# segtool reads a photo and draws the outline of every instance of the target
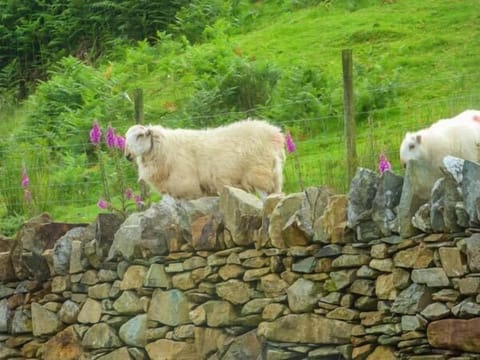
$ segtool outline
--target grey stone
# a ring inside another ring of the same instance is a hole
[[[408,163],[405,174],[400,201],[398,208],[398,217],[400,229],[400,237],[407,238],[419,233],[412,223],[412,219],[421,205],[427,202],[430,197],[430,193],[431,189],[428,185],[424,188],[420,188],[424,184],[433,184],[434,180],[429,182],[432,176],[429,172],[429,166],[428,166],[420,161],[411,159]]]
[[[308,187],[304,192],[305,196],[304,196],[300,207],[294,215],[296,217],[296,221],[300,226],[300,230],[304,232],[310,240],[314,234],[314,227],[316,220],[323,215],[329,202],[329,198],[333,195],[333,191],[328,186],[320,186],[318,187]]]
[[[421,317],[417,315],[405,315],[401,317],[401,326],[403,331],[405,332],[423,330],[426,328],[428,322],[424,319]]]
[[[361,254],[357,255],[353,255],[345,254],[338,257],[332,261],[332,267],[335,268],[346,268],[359,267],[363,265],[367,265],[370,261],[370,256],[368,255],[363,255]]]
[[[422,311],[431,301],[432,296],[431,294],[431,290],[424,285],[414,283],[400,293],[397,297],[392,305],[391,310],[392,312],[407,315],[413,315]]]
[[[356,241],[361,242],[371,242],[369,241],[380,239],[382,235],[381,231],[373,221],[360,221],[355,227],[356,237]]]
[[[431,321],[436,320],[447,317],[450,313],[450,309],[443,303],[435,302],[435,303],[428,305],[421,313],[422,316]]]
[[[32,313],[32,318],[33,336],[39,336],[56,333],[62,328],[62,324],[55,313],[46,309],[41,305],[37,303],[32,303],[31,309]]]
[[[307,280],[302,278],[298,278],[287,290],[287,297],[290,310],[295,313],[307,312],[311,312],[316,304],[321,293],[321,286],[312,281]]]
[[[263,206],[261,200],[255,196],[240,189],[228,186],[225,186],[220,196],[220,211],[223,216],[226,229],[229,231],[233,241],[237,245],[249,245],[252,241],[254,231],[260,228],[262,219],[262,210]]]
[[[480,305],[475,302],[471,299],[467,298],[455,306],[451,309],[452,313],[455,317],[466,318],[476,317],[480,315]]]
[[[147,323],[147,314],[142,314],[134,317],[129,320],[120,327],[119,332],[119,336],[122,341],[126,344],[130,346],[139,347],[145,347],[147,341],[146,337]]]
[[[369,169],[358,167],[355,175],[351,182],[348,194],[348,199],[349,199],[347,211],[348,226],[353,229],[360,223],[360,221],[366,220],[371,218],[371,214],[373,203],[378,187],[379,179],[376,173]]]
[[[104,323],[98,323],[91,326],[86,332],[84,336],[82,341],[82,345],[87,349],[107,349],[120,347],[122,344],[116,333],[108,324]]]
[[[137,294],[133,291],[123,291],[119,298],[114,301],[113,305],[113,309],[120,314],[125,315],[130,315],[137,314],[143,311],[143,307]]]
[[[166,325],[175,326],[188,323],[190,322],[189,313],[189,304],[186,296],[182,291],[175,289],[164,291],[157,289],[153,293],[151,302],[148,311],[148,320],[154,320]]]
[[[80,308],[78,304],[70,300],[66,300],[62,305],[58,313],[58,316],[61,321],[67,324],[72,324],[76,323],[78,314],[79,314]]]
[[[11,316],[11,311],[8,305],[8,303],[7,299],[2,299],[0,302],[0,333],[6,333],[8,329],[9,321],[9,320]]]
[[[471,161],[465,160],[464,162],[462,175],[463,177],[461,184],[462,191],[464,199],[465,211],[468,213],[470,225],[479,225],[478,213],[477,208],[477,200],[480,196],[480,165],[476,163]]]
[[[419,207],[412,219],[412,225],[417,229],[425,233],[432,233],[431,212],[432,214],[430,203],[425,203]],[[442,228],[443,226],[443,217],[442,220]]]
[[[475,272],[480,272],[480,234],[474,234],[470,237],[465,240],[467,260],[470,271]]]
[[[329,292],[338,291],[348,286],[355,280],[356,274],[356,270],[345,270],[335,271],[330,273],[330,279],[326,280],[324,286],[325,290]]]
[[[315,252],[314,256],[318,258],[324,258],[335,257],[341,254],[342,254],[342,248],[340,245],[334,244],[330,244],[325,246],[324,246],[319,249]]]
[[[314,271],[316,264],[316,258],[312,256],[313,257],[308,257],[292,264],[292,269],[294,272],[305,273],[311,273]]]
[[[430,287],[447,287],[450,283],[450,282],[443,269],[444,268],[429,268],[425,269],[413,269],[411,277],[413,282],[421,284],[425,284]]]
[[[31,333],[33,329],[32,326],[31,312],[29,310],[18,307],[14,312],[13,317],[11,323],[11,334],[15,335],[27,333]]]
[[[398,233],[399,231],[396,211],[400,201],[403,184],[403,177],[397,175],[390,171],[386,171],[381,175],[377,191],[372,206],[372,218],[375,223],[384,236],[388,236],[394,233]]]

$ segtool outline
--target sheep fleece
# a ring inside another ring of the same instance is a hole
[[[139,179],[145,181],[162,194],[168,194],[176,198],[190,199],[219,194],[225,185],[237,187],[249,192],[260,191],[267,193],[281,192],[283,177],[283,166],[285,159],[284,143],[285,139],[281,129],[265,121],[248,119],[236,122],[229,125],[203,130],[179,129],[171,129],[160,126],[147,126],[135,125],[128,130],[126,136],[126,155],[135,158],[138,167]],[[145,150],[134,152],[139,141],[150,141]],[[142,131],[146,133],[140,140],[137,134]]]
[[[480,125],[480,111],[474,110],[467,110],[452,118],[440,120],[433,124],[429,127],[413,133],[408,132],[402,142],[400,149],[400,156],[401,162],[405,164],[411,159],[421,160],[425,166],[424,173],[420,180],[419,191],[429,193],[436,179],[442,176],[440,169],[444,157],[448,155],[454,156],[468,160],[479,161]]]

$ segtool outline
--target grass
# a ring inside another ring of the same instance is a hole
[[[348,48],[353,49],[354,63],[362,65],[366,72],[357,74],[354,80],[354,87],[365,81],[372,86],[372,93],[383,90],[376,88],[370,70],[384,79],[390,79],[396,91],[394,102],[369,114],[359,114],[357,126],[357,147],[358,165],[376,170],[378,154],[385,151],[397,173],[402,173],[397,154],[400,143],[406,130],[416,130],[438,119],[451,116],[469,108],[480,108],[479,80],[480,14],[477,0],[454,1],[448,0],[400,0],[390,3],[374,0],[338,0],[300,9],[293,9],[290,3],[266,0],[253,3],[252,20],[241,28],[249,30],[239,34],[212,39],[212,42],[180,50],[177,56],[160,57],[153,48],[138,52],[128,50],[124,62],[114,61],[101,65],[99,71],[109,68],[115,73],[123,73],[131,88],[140,87],[144,89],[146,122],[159,123],[165,109],[190,96],[194,90],[192,85],[196,75],[188,71],[193,59],[197,62],[215,60],[212,50],[217,48],[220,41],[227,51],[236,51],[247,57],[273,64],[282,70],[296,64],[306,64],[327,74],[336,85],[335,96],[339,99],[336,110],[339,115],[331,118],[293,119],[288,124],[296,140],[299,169],[305,186],[329,185],[339,192],[347,192],[345,139],[343,135],[341,50]],[[76,207],[72,205],[53,208],[52,213],[56,219],[66,221],[92,221],[98,212],[97,206]],[[300,191],[295,154],[289,154],[285,169],[285,192]],[[7,114],[0,124],[4,135],[23,123],[21,107],[13,116]],[[311,122],[321,122],[321,132],[308,130]],[[119,129],[125,129],[129,124],[117,124]],[[173,63],[176,71],[170,72]]]

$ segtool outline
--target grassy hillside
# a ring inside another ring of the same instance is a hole
[[[304,186],[326,184],[341,192],[347,190],[346,165],[343,131],[341,49],[354,49],[358,164],[375,170],[379,153],[384,151],[400,174],[397,150],[405,131],[419,128],[442,117],[449,117],[467,108],[479,108],[480,13],[477,0],[453,1],[449,0],[347,1],[338,0],[305,7],[306,2],[269,1],[246,3],[238,19],[220,19],[203,32],[204,43],[192,45],[182,39],[161,35],[158,44],[153,46],[143,43],[131,48],[114,48],[95,68],[68,58],[52,70],[51,80],[39,86],[36,93],[25,105],[13,112],[1,108],[4,138],[1,149],[4,156],[0,189],[5,207],[3,221],[12,223],[12,211],[6,209],[11,202],[17,201],[19,214],[27,215],[18,185],[23,162],[29,169],[36,202],[34,211],[48,210],[60,220],[92,220],[98,211],[94,203],[103,190],[95,151],[88,142],[88,132],[95,117],[105,126],[109,123],[121,134],[133,123],[133,106],[130,101],[135,87],[144,89],[145,121],[173,126],[210,126],[251,115],[269,118],[290,131],[297,143],[297,153],[289,154],[285,172],[285,192],[300,190],[299,174]],[[114,163],[107,163],[112,179],[119,175]],[[135,183],[132,167],[127,170],[128,179]]]

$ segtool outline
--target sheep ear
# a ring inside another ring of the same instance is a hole
[[[146,133],[145,131],[145,136],[151,136],[152,132],[150,128],[147,128]]]
[[[418,144],[420,144],[422,139],[422,135],[421,134],[417,134],[415,139]]]

